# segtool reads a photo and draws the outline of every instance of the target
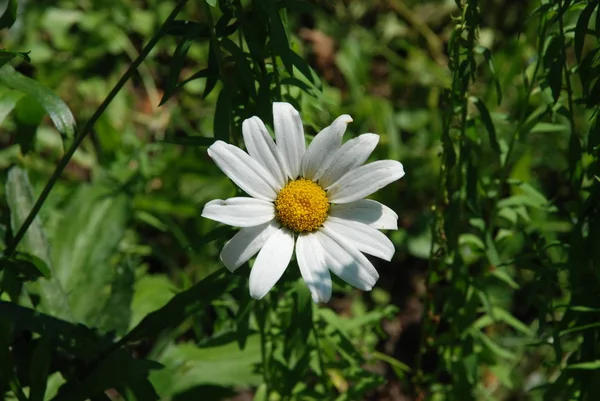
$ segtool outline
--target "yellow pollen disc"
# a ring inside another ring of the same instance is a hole
[[[276,215],[279,221],[288,228],[296,232],[302,232],[313,231],[319,228],[326,219],[329,208],[329,202],[326,193],[319,185],[308,179],[301,178],[290,182],[285,187],[281,189],[275,201]]]

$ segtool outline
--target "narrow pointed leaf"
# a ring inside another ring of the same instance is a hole
[[[34,80],[23,75],[18,72],[11,66],[7,64],[0,68],[0,84],[28,95],[34,99],[39,103],[49,116],[57,129],[60,133],[64,141],[73,139],[75,135],[75,120],[71,111],[64,101],[49,89]]]

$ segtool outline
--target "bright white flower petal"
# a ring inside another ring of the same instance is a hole
[[[317,181],[323,173],[328,168],[332,161],[335,153],[342,145],[342,138],[348,124],[354,120],[348,115],[341,115],[332,124],[321,131],[315,136],[304,154],[302,161],[302,174],[304,178],[310,179]]]
[[[276,198],[278,185],[271,173],[267,172],[259,163],[242,150],[235,146],[227,144],[222,141],[217,141],[207,149],[209,156],[214,160],[217,165],[235,184],[252,197],[264,200],[271,201]]]
[[[404,170],[401,162],[390,160],[380,160],[357,168],[347,173],[343,177],[333,184],[326,188],[328,193],[329,200],[333,203],[348,203],[356,201],[365,197],[373,193],[392,182],[397,180],[404,176]]]
[[[281,228],[267,240],[258,255],[251,270],[249,282],[250,295],[256,299],[260,299],[265,296],[268,292],[282,276],[290,261],[294,250],[294,237],[293,233],[285,228]]]
[[[336,275],[349,284],[359,289],[366,291],[370,291],[376,283],[379,276],[376,270],[369,260],[359,251],[350,244],[343,238],[327,228],[324,227],[315,233],[321,244],[325,253],[325,258],[328,268]]]
[[[397,221],[399,216],[390,208],[376,201],[367,199],[362,199],[351,203],[341,204],[336,204],[332,205],[329,212],[329,216],[360,222],[366,224],[371,227],[381,230],[394,230],[398,229]]]
[[[312,298],[315,303],[322,302],[329,302],[332,292],[332,283],[330,274],[325,261],[325,254],[322,246],[319,240],[314,233],[304,233],[299,235],[296,244],[296,256],[301,274],[305,282],[311,293]]]
[[[392,259],[395,249],[393,244],[386,235],[377,230],[362,223],[350,220],[346,220],[330,216],[324,224],[324,226],[342,236],[352,245],[361,252],[389,261]]]
[[[275,190],[279,190],[287,183],[286,174],[282,154],[269,134],[264,124],[260,118],[256,117],[252,117],[244,121],[242,125],[242,131],[246,148],[250,156],[261,164],[267,171],[271,173],[277,182],[278,186]]]
[[[273,203],[258,199],[246,197],[237,197],[224,200],[213,200],[205,204],[201,215],[203,217],[236,227],[250,227],[262,224],[270,221],[275,218],[275,209]]]
[[[330,165],[325,171],[321,173],[319,181],[321,185],[325,188],[332,184],[344,175],[355,168],[364,164],[375,148],[379,140],[379,135],[368,133],[359,136],[348,141],[332,155],[332,160]]]
[[[228,241],[223,248],[220,255],[220,259],[231,272],[233,272],[258,252],[269,238],[279,230],[279,224],[275,221],[271,221],[254,227],[243,228]]]
[[[289,178],[294,179],[300,175],[301,161],[305,151],[306,147],[302,122],[298,112],[291,104],[276,101],[273,106],[274,130],[277,144],[283,155],[286,168],[286,172]]]

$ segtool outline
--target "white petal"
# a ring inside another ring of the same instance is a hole
[[[270,221],[275,218],[275,208],[273,203],[258,199],[246,197],[237,197],[224,200],[213,200],[205,204],[202,213],[202,217],[208,218],[225,224],[237,227],[250,227],[262,224]]]
[[[387,229],[396,230],[398,227],[397,223],[398,215],[390,208],[376,201],[368,199],[362,199],[351,203],[343,204],[335,204],[330,207],[329,215],[332,216],[363,223],[380,230]]]
[[[390,160],[380,160],[357,168],[347,173],[343,177],[333,184],[326,188],[328,193],[329,200],[333,203],[349,203],[363,198],[373,193],[392,182],[397,180],[404,176],[404,170],[401,162]]]
[[[281,228],[267,240],[258,255],[252,268],[249,280],[250,295],[255,299],[259,299],[265,296],[269,290],[273,287],[283,274],[291,259],[294,248],[294,237],[292,232],[284,228]]]
[[[265,200],[273,200],[276,198],[278,185],[273,176],[267,171],[255,160],[242,150],[235,146],[227,144],[222,141],[217,141],[207,149],[209,156],[214,160],[217,165],[230,179],[244,191],[252,197]]]
[[[258,252],[271,235],[277,232],[279,226],[275,221],[271,221],[254,227],[243,228],[226,243],[221,252],[220,257],[221,261],[225,264],[226,268],[232,272],[238,268]]]
[[[353,121],[349,115],[342,115],[335,120],[332,124],[321,131],[316,135],[310,144],[305,153],[302,160],[302,171],[303,177],[317,181],[326,170],[332,162],[334,153],[342,146],[342,137],[348,124]]]
[[[323,187],[327,187],[339,179],[345,174],[359,166],[364,164],[377,145],[379,139],[379,135],[370,133],[363,134],[346,142],[332,157],[331,163],[329,167],[322,175],[319,181]]]
[[[329,302],[332,292],[332,283],[330,274],[325,261],[325,256],[323,248],[315,233],[299,234],[296,244],[296,256],[301,274],[305,282],[311,293],[312,298],[315,303],[322,302]]]
[[[242,125],[242,131],[246,148],[250,156],[257,161],[269,172],[273,175],[278,185],[277,191],[281,189],[286,183],[286,174],[282,154],[269,134],[263,122],[257,117],[252,117],[244,121]]]
[[[277,145],[282,152],[286,168],[286,172],[290,179],[296,179],[300,174],[301,161],[306,148],[302,123],[299,113],[289,103],[275,102],[273,106],[274,129]]]
[[[324,249],[326,263],[328,268],[335,274],[343,280],[355,287],[362,290],[369,291],[373,288],[379,276],[375,268],[365,256],[345,240],[335,233],[324,227],[315,233]]]
[[[389,261],[392,259],[395,249],[393,244],[386,235],[375,229],[365,224],[355,221],[342,219],[330,216],[324,224],[324,226],[342,236],[352,245],[360,251],[380,258]]]

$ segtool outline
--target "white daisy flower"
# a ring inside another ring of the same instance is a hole
[[[225,200],[212,200],[204,206],[201,216],[242,229],[223,247],[220,257],[227,268],[232,272],[258,253],[250,273],[249,286],[251,296],[259,300],[273,287],[283,274],[295,252],[301,274],[315,302],[328,302],[333,289],[329,270],[351,285],[362,290],[371,290],[379,276],[375,268],[363,253],[390,261],[395,251],[392,243],[379,229],[397,229],[397,214],[385,205],[365,197],[405,175],[403,167],[399,161],[384,160],[363,165],[378,143],[379,136],[375,134],[363,134],[342,144],[342,138],[347,126],[352,120],[349,115],[342,115],[318,134],[306,149],[302,122],[298,112],[289,103],[273,103],[275,143],[261,120],[256,116],[243,121],[242,130],[247,153],[235,146],[219,141],[210,146],[208,153],[222,171],[250,197],[236,197]]]

